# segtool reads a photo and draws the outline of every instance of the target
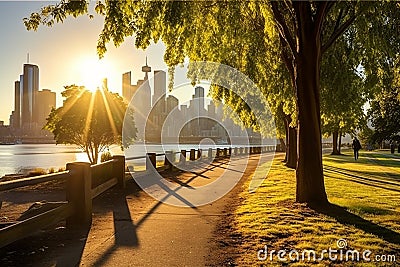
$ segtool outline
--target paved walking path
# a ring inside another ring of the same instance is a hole
[[[226,213],[225,208],[243,188],[242,186],[245,179],[242,179],[234,189],[222,198],[212,203],[198,207],[179,207],[168,205],[153,199],[142,191],[135,190],[133,181],[129,182],[124,194],[118,190],[114,190],[97,199],[94,203],[94,214],[92,226],[89,232],[82,236],[79,243],[62,249],[58,257],[51,259],[44,259],[43,265],[54,264],[61,266],[203,266],[210,264],[207,260],[211,248],[213,232],[222,214]],[[163,199],[175,198],[185,204],[185,200],[179,197],[180,188],[188,188],[196,190],[205,184],[210,184],[223,174],[228,177],[238,173],[245,178],[250,176],[257,167],[259,156],[254,155],[247,159],[243,157],[214,163],[205,169],[191,173],[184,173],[168,178],[179,183],[173,194],[164,195]],[[268,153],[261,156],[263,162],[271,160],[273,153]],[[212,189],[207,194],[213,194]],[[248,167],[243,170],[243,165]]]

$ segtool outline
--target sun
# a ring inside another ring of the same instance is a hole
[[[110,73],[111,68],[109,63],[104,60],[100,60],[95,58],[87,58],[82,60],[81,67],[81,81],[88,91],[89,90],[93,92],[98,89],[102,89],[103,81]]]

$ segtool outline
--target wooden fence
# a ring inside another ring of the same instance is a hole
[[[112,160],[92,166],[88,163],[81,162],[67,163],[67,170],[63,172],[5,182],[0,182],[0,192],[2,192],[26,186],[38,184],[49,181],[66,180],[66,201],[60,204],[55,208],[22,221],[19,221],[0,229],[0,248],[20,239],[24,238],[41,229],[44,229],[61,221],[66,220],[68,228],[73,228],[91,225],[92,215],[92,199],[117,184],[122,187],[125,187],[125,156],[114,156]]]

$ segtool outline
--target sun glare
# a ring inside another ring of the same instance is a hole
[[[104,61],[106,60],[101,60],[89,58],[90,59],[85,59],[81,64],[81,68],[82,68],[81,72],[82,78],[82,83],[86,88],[87,89],[93,92],[97,90],[102,88],[102,83],[104,78],[107,78],[107,76],[110,72],[111,67],[110,69],[108,62]]]

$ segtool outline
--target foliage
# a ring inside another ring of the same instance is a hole
[[[375,131],[367,126],[365,127],[363,127],[361,131],[360,131],[358,135],[359,139],[362,144],[367,144],[367,146],[370,145],[373,149],[375,146],[375,141],[373,140],[373,136]]]
[[[357,69],[361,65],[360,45],[355,42],[354,37],[354,29],[350,28],[346,33],[346,39],[342,35],[337,41],[323,59],[321,73],[321,110],[322,132],[330,136],[333,132],[343,133],[352,133],[366,125],[366,120],[363,107],[366,102],[370,88],[365,86],[363,78]]]
[[[400,141],[400,99],[398,98],[400,95],[399,88],[389,88],[388,90],[384,90],[379,94],[377,94],[375,98],[371,103],[371,107],[369,111],[371,118],[372,125],[375,129],[374,133],[371,138],[373,142],[377,142],[379,143],[385,140],[391,140]]]
[[[72,85],[70,86],[65,86],[65,90],[61,95],[66,98],[63,106],[57,109],[53,109],[47,119],[47,123],[44,128],[53,133],[57,144],[73,144],[78,146],[87,153],[89,159],[92,164],[97,163],[99,154],[111,145],[116,144],[126,147],[130,145],[136,136],[136,129],[132,123],[133,129],[126,131],[129,135],[131,142],[126,142],[126,144],[122,144],[122,131],[125,112],[127,111],[127,115],[133,120],[133,110],[127,109],[127,105],[118,94],[110,92],[106,87],[93,93],[80,86]]]
[[[109,151],[105,151],[107,152],[103,152],[101,155],[101,157],[100,161],[103,162],[108,161],[112,159],[112,156],[110,152]]]

